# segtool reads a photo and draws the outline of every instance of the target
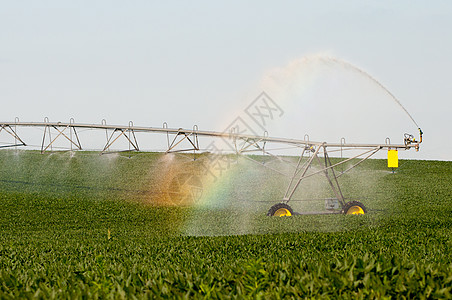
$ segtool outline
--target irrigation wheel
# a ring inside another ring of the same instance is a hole
[[[278,217],[287,216],[291,216],[294,214],[292,208],[288,205],[285,203],[280,203],[273,205],[269,210],[266,216],[280,216]]]
[[[363,215],[367,213],[367,209],[366,208],[361,202],[357,201],[349,201],[351,202],[347,202],[342,209],[342,213],[344,214]]]

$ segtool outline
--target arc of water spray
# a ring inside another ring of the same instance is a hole
[[[337,58],[331,57],[325,57],[323,56],[319,58],[325,62],[333,62],[344,66],[352,69],[367,77],[368,78],[373,81],[380,87],[389,94],[392,99],[401,107],[413,122],[416,126],[418,128],[420,128],[418,124],[407,110],[395,96],[382,84],[376,79],[372,76],[363,70],[348,62]]]

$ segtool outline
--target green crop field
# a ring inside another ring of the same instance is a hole
[[[272,203],[284,192],[286,180],[240,158],[214,179],[202,172],[202,154],[195,162],[182,155],[174,156],[171,162],[161,153],[141,153],[100,156],[89,152],[42,154],[35,151],[11,151],[0,151],[0,299],[19,298],[263,298],[273,299],[284,298],[452,298],[452,162],[426,161],[400,161],[400,168],[393,174],[387,169],[385,160],[368,160],[342,179],[345,196],[360,197],[370,211],[363,216],[325,215],[296,216],[279,218],[264,216]],[[300,196],[324,196],[325,190],[322,183],[311,181]],[[315,203],[297,202],[293,207],[299,211],[317,208]]]

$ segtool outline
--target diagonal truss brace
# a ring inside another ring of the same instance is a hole
[[[293,167],[293,163],[287,160],[280,156],[274,154],[266,149],[267,140],[267,136],[264,132],[264,136],[259,138],[240,138],[243,142],[239,147],[237,144],[238,139],[233,136],[233,141],[235,150],[237,155],[256,152],[261,152],[263,156],[266,156],[283,163],[289,166]],[[247,155],[243,155],[244,158],[255,163],[282,175],[287,177],[291,177],[293,176],[271,167],[265,164],[269,161],[260,161],[251,157]],[[303,153],[299,160],[296,168],[295,173],[298,174],[300,166],[300,161],[302,158],[304,153],[307,152],[313,151],[310,145],[306,145],[302,147],[299,147],[303,149]]]
[[[0,132],[3,131],[7,132],[9,135],[13,136],[15,140],[15,144],[10,145],[6,145],[0,146],[0,148],[12,147],[19,146],[26,146],[25,142],[21,139],[13,128],[9,125],[1,124],[0,127]]]
[[[345,205],[345,201],[337,179],[342,175],[366,160],[382,149],[381,147],[371,148],[353,157],[341,161],[335,164],[332,164],[326,149],[327,147],[324,142],[322,145],[318,146],[312,156],[300,167],[300,164],[303,157],[304,150],[300,158],[296,169],[287,188],[286,192],[283,199],[286,203],[289,202],[302,181],[307,178],[316,175],[323,172],[337,198],[342,203],[340,204]],[[345,171],[338,175],[337,176],[334,168],[345,163],[363,156],[367,155],[361,159]],[[316,159],[320,165],[321,169],[308,174],[306,173],[312,164],[314,159]],[[323,149],[324,161],[323,165],[321,161],[319,155],[321,149]]]
[[[234,139],[234,146],[237,154],[242,154],[248,152],[255,152],[256,150],[260,150],[265,151],[265,145],[266,143],[265,138],[260,138],[256,139],[252,138],[242,138],[243,142],[244,141],[240,147],[237,146],[237,139]],[[259,143],[260,143],[263,142],[263,143],[262,147]]]
[[[195,130],[191,132],[187,132],[181,129],[179,129],[177,133],[175,135],[171,143],[169,143],[166,153],[182,152],[187,151],[199,151],[199,146],[198,135],[196,131],[197,130]],[[181,149],[175,150],[175,148],[185,140],[190,144],[190,148]]]
[[[127,151],[140,151],[139,148],[135,134],[134,130],[130,128],[116,128],[116,130],[115,128],[109,137],[108,136],[107,142],[103,149],[101,153],[102,154],[106,153],[109,149],[121,136],[125,137],[129,144],[129,150]],[[116,136],[115,138],[116,133],[120,133]],[[133,149],[130,149],[132,145]]]
[[[82,150],[82,147],[76,130],[74,126],[69,125],[63,126],[65,127],[61,130],[58,126],[52,125],[46,125],[44,129],[43,140],[42,139],[41,149],[41,153],[42,153],[46,152],[50,147],[52,150],[52,147],[55,141],[61,136],[65,138],[70,142],[71,146],[71,150],[72,150],[72,146],[75,146],[78,150]],[[58,134],[52,139],[51,132],[52,128],[57,131]],[[49,140],[49,142],[47,145],[45,144],[46,136],[48,136]],[[68,129],[69,129],[69,136],[64,132]],[[75,139],[72,136],[74,135]]]
[[[283,200],[284,201],[289,202],[301,182],[307,176],[305,176],[314,159],[318,154],[321,148],[324,147],[324,142],[321,146],[317,147],[317,148],[314,153],[303,166],[302,168],[299,168],[303,155],[305,151],[304,150],[298,162],[298,164],[293,176],[292,177],[285,194]],[[292,186],[296,178],[301,171],[301,174],[296,182],[292,188]]]

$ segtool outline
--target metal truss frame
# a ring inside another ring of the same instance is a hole
[[[200,150],[198,136],[198,129],[197,125],[194,125],[193,130],[189,131],[179,128],[175,134],[174,132],[174,137],[170,143],[170,138],[169,136],[171,132],[167,131],[168,148],[165,153],[171,153],[180,152],[193,151],[195,155],[195,153]],[[189,148],[176,149],[183,141],[187,141],[189,144]]]
[[[315,175],[323,173],[327,180],[332,190],[339,202],[343,205],[345,205],[345,201],[338,180],[338,178],[372,156],[382,149],[381,147],[367,149],[352,157],[344,159],[337,163],[333,164],[327,150],[327,146],[325,143],[316,148],[312,156],[301,165],[300,164],[303,159],[304,150],[301,155],[294,173],[292,176],[283,199],[286,203],[290,201],[301,182],[306,179]],[[356,159],[360,159],[345,171],[339,173],[335,168]],[[307,171],[313,166],[314,160],[316,160],[320,169],[310,172]],[[321,161],[320,150],[322,150],[323,158],[323,162]]]
[[[140,151],[139,148],[135,134],[135,132],[131,129],[125,129],[117,128],[113,130],[111,134],[108,138],[106,143],[101,153],[102,154],[114,152],[117,152],[115,151],[108,151],[113,144],[122,136],[124,136],[128,142],[129,148],[128,150],[123,150],[126,151]],[[131,147],[132,145],[133,149]],[[115,134],[118,133],[117,135]]]
[[[68,124],[62,125],[57,124],[47,125],[44,128],[44,132],[41,147],[41,154],[49,150],[53,151],[53,144],[58,138],[62,136],[70,142],[70,150],[73,150],[74,145],[78,150],[82,150],[82,147],[75,126],[72,126],[72,121]],[[53,129],[58,133],[53,139],[51,129]],[[49,141],[47,145],[45,141],[47,135]],[[69,135],[64,132],[69,129]],[[75,138],[74,140],[73,135]]]
[[[16,144],[0,146],[0,148],[19,146],[26,146],[25,142],[18,136],[16,127],[40,127],[44,129],[41,147],[41,154],[51,149],[54,143],[58,138],[63,137],[70,142],[71,151],[74,145],[77,150],[83,150],[76,129],[80,128],[105,130],[107,141],[100,154],[110,153],[109,148],[122,136],[128,141],[129,147],[128,151],[140,151],[135,132],[146,132],[163,133],[167,135],[167,149],[165,153],[193,151],[194,155],[200,149],[198,137],[204,136],[227,139],[232,139],[236,154],[244,157],[289,178],[289,182],[282,200],[286,204],[291,201],[296,201],[292,198],[302,182],[309,177],[320,174],[324,175],[335,197],[331,198],[339,202],[343,208],[346,203],[338,179],[340,177],[372,156],[382,149],[399,149],[408,150],[412,148],[419,149],[419,145],[422,141],[422,131],[420,130],[420,140],[416,141],[411,135],[409,141],[402,144],[391,144],[388,138],[384,144],[346,144],[343,138],[340,143],[315,142],[310,140],[306,134],[303,140],[269,137],[266,131],[263,136],[240,134],[233,131],[229,132],[200,131],[196,125],[191,129],[170,129],[165,122],[162,128],[134,126],[133,122],[129,122],[128,126],[107,125],[105,119],[99,124],[85,124],[75,123],[72,118],[69,123],[52,123],[46,118],[41,122],[21,122],[16,118],[15,122],[0,122],[0,134],[3,130],[16,139]],[[275,143],[299,149],[302,151],[292,173],[287,174],[255,159],[251,156],[242,154],[258,152],[265,156],[287,163],[293,163],[282,157],[271,153],[267,148],[267,143]],[[342,150],[352,150],[359,151],[358,155],[348,158],[343,158]],[[332,164],[329,153],[340,151],[340,161]],[[344,168],[346,163],[352,163],[345,171]],[[180,148],[183,142],[189,148]],[[52,129],[57,133],[52,139]],[[337,170],[340,165],[343,170]],[[113,131],[109,136],[108,130]],[[175,136],[170,138],[170,134]]]
[[[306,179],[316,175],[324,175],[334,195],[334,198],[326,198],[323,200],[335,200],[339,202],[341,207],[345,207],[346,199],[343,195],[339,181],[339,177],[351,170],[384,148],[383,145],[364,147],[356,145],[348,146],[341,140],[341,145],[336,145],[330,146],[326,143],[316,144],[312,144],[308,141],[305,141],[304,146],[295,166],[292,174],[288,174],[280,171],[258,161],[248,156],[244,156],[249,160],[278,173],[289,179],[289,183],[284,194],[281,201],[287,204],[292,200],[296,191],[300,190],[300,184]],[[330,157],[328,149],[330,147],[334,151],[341,151],[345,149],[353,149],[359,151],[359,153],[349,158],[342,158],[342,154],[339,162],[333,164]],[[250,152],[258,152],[262,151],[264,155],[268,155],[281,161],[279,157],[271,153],[258,144],[259,141],[251,141],[247,140],[247,145],[245,148],[249,148],[248,146],[255,146],[256,149],[247,150]],[[342,166],[352,161],[356,161],[344,171],[339,171],[337,167]],[[292,165],[291,162],[283,161]]]

